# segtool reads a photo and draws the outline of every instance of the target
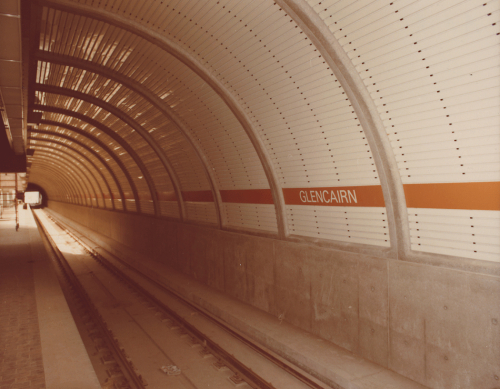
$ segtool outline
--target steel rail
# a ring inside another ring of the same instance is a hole
[[[161,309],[174,320],[185,328],[197,338],[206,342],[207,346],[214,354],[219,355],[224,362],[249,380],[255,387],[265,389],[274,389],[276,388],[242,363],[216,343],[210,340],[205,334],[200,331],[131,278],[105,258],[96,250],[99,246],[89,238],[86,238],[92,243],[92,247],[86,243],[72,232],[69,227],[51,215],[50,218],[61,228],[77,242],[101,264],[118,278],[137,289],[142,294]],[[206,312],[163,284],[152,278],[146,275],[136,268],[120,258],[110,254],[121,264],[151,284],[155,285],[216,325],[284,371],[311,388],[316,389],[324,389],[330,386],[324,386],[311,379],[297,369],[284,362],[273,354],[249,339],[243,336],[222,322]]]
[[[105,343],[110,347],[114,357],[117,357],[119,365],[129,384],[133,384],[138,389],[146,389],[147,383],[137,371],[128,357],[118,343],[116,339],[104,320],[90,299],[88,295],[75,274],[52,238],[36,212],[32,212],[43,240],[47,242],[54,255],[55,260],[65,278],[76,293],[79,295],[80,299],[85,305],[93,320],[100,327],[101,333],[105,335]],[[65,227],[59,227],[66,231]],[[75,238],[70,234],[73,239]]]

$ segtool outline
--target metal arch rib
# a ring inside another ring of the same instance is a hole
[[[123,203],[125,202],[125,198],[123,190],[114,172],[106,162],[96,151],[89,147],[85,144],[77,139],[71,137],[67,135],[51,131],[40,129],[32,130],[32,134],[34,133],[53,136],[64,139],[68,140],[78,145],[86,150],[90,153],[97,159],[101,162],[113,179],[117,187],[121,197]],[[60,127],[66,127],[54,121],[57,124],[53,124],[49,121],[43,120],[42,119],[41,124],[50,125],[56,125]],[[115,160],[116,156],[110,153],[110,151],[103,147],[98,143],[96,143],[107,153]],[[106,180],[105,180],[109,191],[112,196],[112,192]],[[90,136],[86,136],[88,140],[94,141]],[[71,126],[68,126],[67,130],[72,130]],[[85,133],[82,131],[83,135],[77,132],[77,134],[84,136]],[[113,209],[115,209],[114,202],[112,202],[113,206]],[[54,142],[59,142],[54,140],[50,140]],[[60,144],[65,145],[61,141]]]
[[[32,134],[28,136],[28,140],[34,140],[38,142],[48,143],[52,143],[56,144],[60,146],[66,147],[71,150],[75,153],[81,158],[87,161],[94,169],[98,173],[102,180],[106,185],[109,194],[111,199],[112,199],[112,194],[111,189],[107,181],[102,173],[98,167],[84,154],[75,148],[68,144],[57,140],[40,138],[36,137]],[[104,209],[107,209],[105,201],[104,192],[98,180],[96,179],[94,174],[89,170],[92,175],[97,183],[100,189],[104,206]],[[92,149],[87,148],[83,146],[77,141],[69,139],[71,142],[76,144],[88,151]],[[44,145],[41,147],[53,148],[52,146],[48,145]],[[112,207],[114,210],[114,202],[112,201]],[[57,136],[57,134],[50,134],[53,136]],[[63,152],[63,150],[57,149],[59,151]],[[36,145],[32,146],[36,149]],[[100,160],[102,165],[103,160]]]
[[[53,199],[61,198],[66,193],[64,188],[59,187],[63,184],[59,182],[59,181],[47,176],[43,175],[39,175],[32,179],[28,182],[36,184],[45,189],[49,199],[53,196]],[[46,189],[49,187],[51,189]]]
[[[116,133],[101,123],[80,113],[61,108],[35,104],[33,107],[34,110],[56,113],[72,117],[87,123],[103,132],[110,137],[120,145],[132,158],[141,171],[141,172],[145,179],[151,193],[155,192],[155,187],[151,177],[150,178],[149,172],[136,153],[128,143]],[[134,192],[136,206],[139,213],[140,211],[140,204],[137,190],[135,185],[131,188]]]
[[[71,176],[71,180],[68,178],[68,182],[73,189],[74,197],[77,201],[78,205],[85,206],[89,206],[84,199],[86,197],[86,193],[83,188],[80,182],[73,177],[68,171],[66,165],[64,171]],[[45,163],[46,167],[52,167],[53,171],[58,171],[64,178],[64,174],[52,164],[44,157],[40,157],[42,158],[38,158],[38,161]]]
[[[97,138],[79,128],[63,123],[42,119],[40,123],[43,124],[61,127],[74,132],[90,140],[94,143],[98,145],[110,155],[120,168],[127,179],[135,200],[138,212],[140,212],[140,205],[138,202],[139,198],[136,186],[130,174],[118,156],[105,144]],[[88,119],[83,115],[62,109],[45,106],[35,106],[35,110],[43,110],[49,112],[57,113],[72,117],[85,122],[93,126],[112,138],[125,149],[136,163],[141,160],[134,153],[127,150],[128,144],[124,141],[115,133],[106,127],[97,122],[95,123],[100,125],[99,126],[95,126],[92,119]],[[127,211],[125,197],[121,185],[118,185],[123,204],[124,210]],[[146,178],[148,176],[144,174],[145,168],[143,169],[139,163],[137,165],[139,169]],[[118,182],[117,178],[114,179]],[[40,132],[42,130],[36,130]]]
[[[40,161],[41,168],[45,171],[49,171],[51,174],[57,176],[61,183],[65,188],[66,196],[70,198],[70,203],[77,205],[82,205],[78,203],[78,196],[76,191],[75,193],[75,188],[69,180],[65,180],[65,177],[61,173],[61,172],[56,169],[52,166],[47,165],[46,161]]]
[[[212,192],[217,213],[219,227],[222,226],[224,208],[221,206],[222,200],[219,189],[212,171],[209,167],[209,161],[201,149],[190,134],[188,127],[184,124],[181,118],[160,98],[140,83],[131,78],[113,71],[103,66],[89,61],[74,57],[38,50],[35,55],[37,59],[66,66],[82,69],[89,72],[101,75],[123,85],[137,94],[141,96],[160,111],[167,119],[175,124],[181,134],[193,148],[199,160],[203,167]]]
[[[160,34],[134,21],[101,9],[64,0],[39,0],[38,4],[64,11],[99,20],[130,32],[150,42],[178,59],[193,71],[211,87],[227,105],[247,134],[260,160],[267,178],[272,194],[276,213],[279,239],[284,239],[288,236],[284,198],[271,160],[264,145],[251,121],[231,92],[200,62],[184,49]]]
[[[37,174],[33,180],[30,176],[28,181],[34,183],[38,182],[38,177],[42,177],[42,184],[44,179],[56,185],[43,186],[45,185],[40,185],[46,190],[47,194],[56,194],[59,196],[63,196],[68,195],[68,189],[65,182],[61,180],[61,178],[53,176],[46,176],[42,168],[38,176]],[[49,189],[55,188],[53,192]]]
[[[335,74],[346,93],[364,130],[374,158],[379,175],[387,211],[392,256],[396,258],[405,258],[410,251],[410,236],[405,197],[402,182],[392,148],[387,138],[385,129],[377,109],[358,72],[345,52],[333,34],[321,19],[314,9],[303,0],[276,0],[277,4],[290,15],[314,44]]]
[[[53,164],[49,164],[45,159],[41,159],[41,160],[33,162],[41,165],[45,169],[49,170],[53,173],[57,175],[61,180],[61,182],[65,183],[67,190],[72,196],[73,203],[78,203],[80,199],[80,196],[78,196],[78,190],[77,190],[74,182],[66,177],[61,171],[55,168]],[[84,205],[82,204],[76,204],[79,205]]]
[[[59,178],[52,177],[50,176],[46,176],[43,170],[42,170],[39,175],[35,177],[35,179],[29,181],[35,183],[40,182],[38,185],[42,186],[48,182],[50,183],[50,188],[55,188],[53,193],[47,189],[47,193],[51,195],[54,194],[63,199],[65,195],[68,196],[68,190],[65,183]],[[36,178],[41,177],[41,182]],[[47,182],[43,181],[46,180]]]
[[[77,190],[77,193],[81,193],[81,195],[85,200],[84,202],[83,200],[81,205],[88,206],[89,206],[88,201],[86,201],[90,196],[90,192],[88,189],[87,185],[83,181],[80,175],[80,173],[76,173],[77,168],[74,173],[78,174],[78,179],[73,180],[75,183],[74,187],[80,189],[80,191]],[[42,161],[49,162],[48,155],[44,153],[40,153],[36,158],[37,158]],[[69,172],[71,168],[65,163],[60,165],[60,166],[64,168],[65,171]],[[42,156],[39,155],[42,154]]]
[[[66,167],[66,169],[74,169],[75,174],[78,174],[79,179],[77,182],[81,188],[85,189],[88,197],[86,199],[86,206],[93,207],[92,200],[92,192],[97,201],[97,193],[91,181],[82,168],[75,164],[70,160],[64,156],[58,155],[57,153],[43,150],[38,150],[36,158],[42,159],[57,156],[58,163],[60,163]],[[62,153],[67,155],[67,153],[62,152]]]
[[[35,89],[43,92],[63,95],[85,101],[111,113],[136,131],[154,151],[160,160],[169,176],[175,191],[180,212],[181,220],[185,220],[185,210],[179,181],[176,174],[164,152],[149,133],[133,119],[117,108],[108,103],[90,95],[77,91],[65,88],[37,83]],[[161,216],[156,190],[151,194],[155,205],[155,216]]]
[[[104,208],[105,210],[106,208],[104,200],[104,193],[100,184],[90,169],[82,163],[86,170],[80,169],[89,183],[96,198],[97,208],[101,208],[99,206],[97,194],[96,190],[90,179],[88,178],[87,174],[90,175],[97,185],[103,200]],[[79,161],[73,156],[66,151],[62,149],[58,149],[51,145],[40,145],[40,148],[46,148],[52,150],[53,154],[61,153],[68,157],[64,157],[64,159],[73,166],[72,159]],[[85,159],[99,172],[95,165],[85,156],[77,151],[63,144],[63,146],[67,147],[75,152],[83,159]],[[33,144],[33,148],[40,154],[37,155],[51,153],[47,151],[39,149],[37,151],[37,146]],[[32,139],[38,141],[36,142],[50,143],[50,140],[40,140],[31,138]],[[51,143],[56,143],[55,141]]]
[[[67,135],[47,130],[38,129],[31,131],[31,137],[39,141],[43,141],[45,139],[40,139],[33,136],[33,133],[43,135],[47,135],[52,136],[70,141],[81,147],[91,154],[104,166],[112,178],[116,185],[123,203],[125,201],[124,194],[122,189],[116,176],[114,172],[102,157],[94,150],[88,146],[77,139],[71,137]],[[104,178],[102,172],[101,174],[110,194],[112,200],[113,199],[113,195],[110,187],[108,183]],[[61,145],[67,146],[67,144],[62,142],[58,140],[49,140],[52,142],[57,143]],[[113,210],[115,208],[114,201],[112,201]],[[46,124],[43,119],[40,124]],[[75,148],[71,148],[76,152],[79,152]],[[87,139],[91,139],[90,137]]]
[[[137,190],[133,181],[129,173],[121,161],[110,148],[97,138],[76,127],[63,123],[42,119],[40,123],[46,125],[64,128],[88,139],[102,148],[117,164],[125,176],[133,193],[135,198],[137,198]],[[91,152],[98,158],[102,160],[103,158],[93,150],[81,142],[75,139],[60,133],[42,130],[40,128],[35,131],[41,133],[45,133],[55,135],[72,141],[86,148],[90,152]],[[126,210],[125,201],[125,196],[121,185],[113,170],[104,161],[103,163],[114,180],[122,199],[124,210]]]

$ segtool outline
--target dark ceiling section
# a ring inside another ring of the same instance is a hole
[[[10,146],[7,135],[5,127],[2,120],[0,123],[0,173],[22,172],[26,172],[26,155],[16,155],[13,150]]]

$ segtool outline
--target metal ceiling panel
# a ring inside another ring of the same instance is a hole
[[[246,229],[253,229],[273,232],[277,232],[277,225],[274,205],[253,204],[224,203],[226,219],[225,223],[227,226]]]
[[[21,64],[19,61],[5,60],[0,60],[0,84],[2,88],[21,88]]]
[[[0,13],[0,60],[15,61],[21,61],[21,46],[20,23],[20,16]]]
[[[2,0],[2,2],[0,2],[0,14],[20,15],[20,4],[18,0]]]
[[[81,156],[88,158],[90,162],[94,164],[99,170],[95,176],[99,181],[101,188],[106,188],[105,200],[119,199],[118,206],[118,210],[123,208],[121,196],[120,192],[117,186],[120,182],[115,183],[116,174],[112,171],[107,171],[112,165],[116,170],[116,164],[111,159],[102,149],[95,151],[95,155],[90,152],[88,151],[93,149],[87,146],[85,142],[80,141],[78,134],[74,134],[75,141],[68,141],[65,137],[54,135],[48,135],[44,133],[40,133],[32,130],[30,133],[30,144],[37,144],[34,142],[40,142],[45,141],[54,143],[57,145],[63,145],[68,144],[68,152],[74,154],[74,151],[80,153]],[[100,159],[94,156],[99,154],[98,151],[102,152],[102,154],[108,158],[103,159],[107,166],[103,166]],[[112,208],[111,202],[105,204],[108,208]],[[109,173],[113,172],[113,176]]]
[[[289,230],[292,235],[299,235],[329,240],[334,240],[346,242],[381,246],[386,247],[390,247],[390,241],[388,229],[387,214],[385,208],[371,207],[356,208],[344,207],[335,207],[295,205],[287,207],[288,225]]]
[[[191,202],[187,201],[186,204],[187,216],[188,220],[213,224],[217,224],[217,219],[216,210],[213,202]]]
[[[2,110],[2,118],[7,130],[7,135],[15,154],[20,155],[25,154],[26,131],[26,118],[24,118],[24,113],[22,91],[22,67],[21,40],[20,4],[19,0],[15,1],[10,0],[3,3],[0,7],[0,80],[1,96],[5,110]]]
[[[79,128],[86,133],[88,133],[91,139],[96,136],[113,151],[119,160],[121,160],[124,166],[130,174],[133,184],[142,192],[148,193],[148,189],[144,180],[137,178],[142,176],[142,172],[128,153],[124,151],[119,144],[106,134],[84,122],[74,118],[59,114],[45,112],[44,117],[46,120],[58,122]],[[136,206],[132,203],[133,199],[132,189],[127,179],[121,170],[121,168],[116,168],[115,172],[119,178],[121,185],[124,189],[126,197],[129,197],[128,205],[132,207],[126,210],[135,210]],[[90,140],[82,139],[86,144],[97,151],[101,152],[99,148]],[[73,133],[68,131],[69,132],[62,132],[70,135]],[[115,206],[118,206],[117,202],[115,200]],[[111,161],[106,162],[111,163]]]
[[[363,0],[352,2],[346,0],[321,2],[308,0],[330,28],[358,70],[379,111],[394,151],[403,183],[478,182],[498,182],[500,178],[499,154],[500,149],[499,104],[500,106],[498,36],[499,2],[408,0],[393,2]],[[499,236],[498,212],[427,209],[409,209],[412,250],[490,260],[499,260],[498,249],[489,245],[493,243],[488,234]],[[470,228],[470,218],[481,213],[481,223],[492,222],[496,225],[490,232],[480,228],[474,236],[454,231],[462,222],[465,229]]]
[[[409,208],[409,215],[412,249],[417,251],[428,252],[500,262],[500,243],[498,239],[500,235],[500,211],[456,210],[422,209]]]
[[[389,3],[381,0],[309,0],[351,59],[379,111],[404,184],[499,181],[498,151],[500,140],[498,123],[500,102],[498,35],[499,2],[404,0]],[[291,18],[273,2],[228,0],[199,2],[194,0],[123,2],[118,0],[98,3],[80,0],[85,4],[111,11],[164,35],[198,60],[241,105],[255,132],[264,145],[282,189],[301,188],[380,185],[379,175],[365,133],[342,87],[318,51]],[[218,190],[268,189],[269,184],[260,159],[247,133],[223,99],[191,69],[156,46],[130,33],[102,22],[44,8],[42,49],[93,61],[120,75],[132,78],[162,99],[179,117],[204,157]],[[208,182],[192,150],[173,124],[141,98],[113,82],[85,71],[44,64],[40,67],[39,82],[92,94],[122,110],[135,119],[169,155],[183,190],[208,190]],[[294,234],[342,241],[383,246],[389,245],[385,208],[346,208],[353,221],[347,229],[341,207],[304,206],[289,206],[287,217],[293,219]],[[72,109],[100,120],[132,144],[152,175],[160,193],[171,192],[172,186],[161,163],[137,134],[112,115],[77,99],[38,93],[42,103]],[[223,203],[225,225],[273,231],[277,228],[274,207],[269,204],[241,204]],[[207,221],[209,212],[203,203],[186,204],[188,219]],[[175,214],[174,201],[163,201],[164,215]],[[150,211],[152,206],[146,190],[141,190],[144,209]],[[425,243],[431,252],[442,253],[439,244]],[[449,235],[436,233],[434,238],[444,242]],[[320,209],[322,217],[313,214]]]
[[[273,137],[283,137],[289,132],[285,117],[301,132],[307,125],[309,132],[316,131],[299,146],[303,159],[314,158],[321,151],[342,155],[352,150],[353,158],[363,155],[363,159],[357,161],[357,166],[347,167],[344,163],[337,168],[346,169],[342,178],[352,171],[367,168],[353,179],[360,184],[378,183],[378,174],[374,172],[366,141],[359,136],[350,144],[335,138],[337,132],[359,134],[359,124],[341,88],[310,42],[278,7],[269,2],[243,4],[237,1],[218,5],[214,3],[208,7],[189,1],[177,6],[168,1],[160,12],[165,12],[164,16],[154,19],[151,9],[159,7],[148,1],[132,11],[133,20],[147,23],[176,36],[179,42],[217,72],[220,79],[232,90],[237,82],[239,91],[252,91],[252,100],[240,94],[249,115],[258,129],[263,128],[262,137],[268,144],[268,150],[288,151],[287,142],[275,142]],[[169,86],[157,95],[166,95],[166,99],[188,123],[215,171],[220,189],[267,187],[265,178],[251,144],[246,136],[240,136],[235,131],[239,126],[222,102],[208,89],[191,88],[189,84],[197,78],[173,59],[144,43],[138,44],[131,36],[133,51],[127,59],[131,63],[118,69],[147,84],[151,82],[151,89],[157,91],[159,86]],[[334,185],[343,185],[334,169],[329,173],[331,159],[321,168],[315,160],[311,170],[319,172],[318,182]],[[164,83],[151,66],[152,60],[163,65]],[[232,33],[236,30],[254,31],[254,38],[247,34]],[[316,185],[313,179],[303,179],[302,185]],[[189,27],[194,21],[204,28],[197,30]],[[313,127],[310,119],[312,110],[317,119]],[[253,83],[256,87],[261,83],[263,88],[245,88]],[[275,170],[283,164],[276,157]],[[293,170],[285,174],[293,177],[297,172]],[[181,91],[181,81],[189,87]],[[177,12],[166,12],[176,7]],[[332,114],[334,106],[339,111]],[[103,37],[101,44],[108,41]],[[266,106],[262,101],[270,101]],[[150,75],[144,80],[146,72]],[[285,102],[275,107],[281,101]]]

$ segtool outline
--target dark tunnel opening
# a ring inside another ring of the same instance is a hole
[[[32,183],[28,183],[28,185],[25,192],[36,191],[40,192],[42,199],[41,205],[37,206],[43,208],[47,206],[48,202],[48,196],[44,188],[36,184]]]

